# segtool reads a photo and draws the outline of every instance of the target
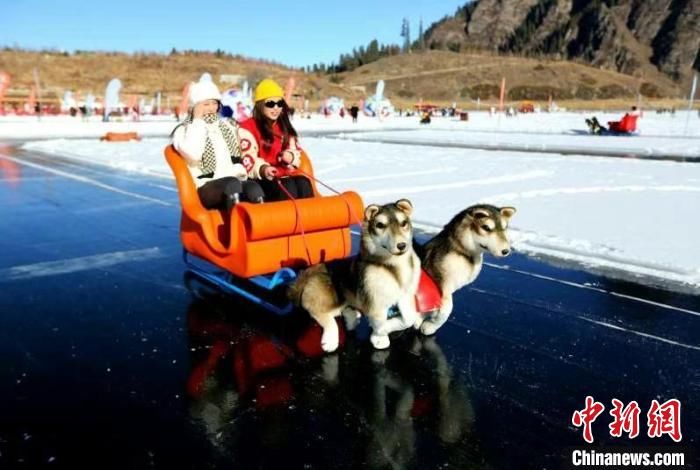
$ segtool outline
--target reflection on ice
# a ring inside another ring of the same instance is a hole
[[[454,378],[449,363],[435,338],[422,338],[409,331],[400,336],[389,351],[375,351],[366,338],[347,336],[339,353],[326,355],[317,347],[321,329],[304,317],[284,324],[265,324],[241,320],[240,313],[223,314],[211,303],[195,299],[188,312],[188,328],[192,361],[187,386],[190,414],[195,425],[217,451],[218,458],[233,462],[292,462],[318,468],[334,467],[339,456],[348,456],[343,468],[416,468],[439,462],[463,465],[475,455],[463,452],[474,422],[474,412],[464,385]]]

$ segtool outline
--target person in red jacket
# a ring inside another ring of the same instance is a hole
[[[251,158],[256,163],[249,172],[250,176],[258,180],[264,191],[266,201],[276,201],[289,199],[290,194],[293,199],[314,197],[310,180],[297,170],[301,161],[301,148],[298,143],[298,135],[289,118],[289,108],[283,97],[284,92],[278,84],[269,78],[258,83],[254,93],[255,105],[251,117],[241,122],[238,132],[242,154]]]

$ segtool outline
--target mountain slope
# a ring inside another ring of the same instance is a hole
[[[582,61],[595,66],[653,79],[660,73],[685,84],[692,76],[693,66],[700,68],[700,0],[477,0],[460,9],[456,15],[443,19],[430,27],[424,41],[432,48],[458,50],[481,50]]]
[[[609,70],[604,70],[573,62],[469,53],[459,53],[435,50],[384,58],[339,76],[342,85],[348,88],[364,87],[368,94],[372,94],[378,80],[383,79],[386,84],[386,95],[393,98],[459,101],[498,98],[501,78],[506,77],[507,98],[513,100],[529,99],[547,100],[550,96],[555,99],[584,99],[636,98],[638,92],[649,98],[680,96],[680,92],[676,83],[666,76],[659,74],[653,79],[641,79]]]

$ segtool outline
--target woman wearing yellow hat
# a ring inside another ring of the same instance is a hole
[[[256,163],[252,169],[252,176],[259,180],[264,192],[266,201],[275,201],[289,199],[289,194],[294,199],[313,197],[313,190],[309,179],[297,172],[301,158],[301,148],[298,143],[298,135],[289,118],[289,108],[283,97],[284,93],[280,85],[270,79],[264,79],[256,87],[254,93],[255,106],[251,117],[240,123],[238,135],[243,156]]]

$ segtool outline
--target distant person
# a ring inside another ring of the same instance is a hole
[[[430,112],[426,110],[427,111],[424,111],[420,120],[420,124],[430,124],[431,122],[431,116]]]
[[[191,106],[188,117],[173,130],[172,139],[174,147],[185,159],[196,186],[199,197],[204,207],[208,209],[220,209],[228,213],[234,205],[240,201],[263,202],[264,192],[256,181],[248,180],[248,171],[254,166],[252,161],[241,157],[241,150],[235,120],[221,119],[217,114],[220,110],[220,92],[212,82],[199,82],[191,85],[189,95]]]
[[[344,118],[345,114],[345,108],[343,107],[341,107],[339,111],[339,114],[341,118]]]
[[[248,171],[251,176],[258,179],[264,191],[266,200],[275,201],[290,199],[308,198],[314,196],[310,180],[297,170],[301,162],[301,148],[298,143],[298,134],[290,122],[288,105],[283,97],[284,93],[280,85],[270,79],[264,79],[257,86],[254,92],[255,103],[252,117],[242,121],[238,132],[244,157],[248,157],[256,164]]]
[[[357,105],[353,105],[350,109],[350,114],[352,118],[352,122],[356,124],[358,120],[359,108]]]

